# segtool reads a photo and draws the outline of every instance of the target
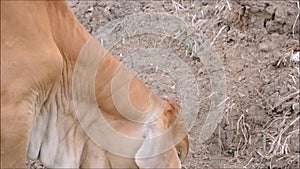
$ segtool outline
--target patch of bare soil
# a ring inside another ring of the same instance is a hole
[[[223,113],[223,119],[212,138],[200,145],[198,138],[203,121],[203,114],[209,111],[210,105],[210,81],[209,76],[199,58],[192,55],[187,47],[180,47],[173,45],[169,45],[172,40],[164,37],[148,35],[127,39],[122,43],[117,45],[111,52],[121,59],[138,49],[156,46],[165,49],[169,49],[176,53],[190,68],[196,76],[199,86],[198,96],[200,107],[197,120],[189,133],[191,146],[188,157],[184,163],[184,168],[300,168],[299,126],[300,122],[299,99],[299,59],[290,57],[300,51],[299,42],[299,6],[295,1],[265,1],[221,0],[212,2],[175,0],[151,1],[103,1],[99,2],[93,1],[70,1],[69,4],[80,21],[89,32],[93,34],[101,27],[111,21],[133,14],[152,12],[165,12],[182,18],[186,23],[194,26],[212,41],[212,55],[219,56],[223,63],[223,69],[226,75],[227,91],[226,109]],[[152,69],[146,69],[138,74],[152,90],[161,96],[179,99],[179,92],[173,80],[164,71]]]

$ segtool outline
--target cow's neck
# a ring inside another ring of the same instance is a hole
[[[83,27],[78,21],[66,3],[50,3],[48,10],[51,29],[53,33],[53,37],[60,51],[63,56],[65,64],[64,65],[67,72],[72,72],[78,56],[82,48],[91,37],[91,36]],[[117,112],[113,104],[112,98],[111,87],[111,82],[115,71],[119,66],[123,67],[125,66],[113,56],[109,53],[104,56],[102,61],[99,65],[95,81],[97,102],[103,111],[114,114]],[[124,96],[124,98],[129,97],[131,102],[135,108],[141,111],[146,110],[149,106],[149,96],[151,92],[142,81],[138,77],[134,77],[130,85],[129,92],[129,96]],[[72,74],[68,74],[68,79],[70,80]]]
[[[62,2],[58,3],[49,1],[47,9],[52,35],[53,33],[53,38],[56,44],[62,55],[64,60],[71,69],[73,69],[74,65],[82,47],[91,36],[78,21],[71,10],[68,6],[66,2]]]
[[[150,97],[153,96],[151,90],[137,77],[133,75],[132,71],[125,67],[125,65],[119,62],[115,57],[108,53],[104,58],[100,64],[97,72],[96,81],[96,91],[97,91],[96,95],[98,104],[103,111],[110,111],[113,113],[117,113],[116,107],[118,103],[122,102],[125,104],[130,103],[133,108],[141,112],[145,112],[149,108],[150,104]],[[122,99],[117,103],[113,104],[113,99],[119,101],[120,96]],[[115,87],[119,85],[124,83],[124,85],[120,87]],[[128,74],[132,74],[131,78],[128,78]],[[122,107],[126,109],[126,105]],[[122,95],[119,93],[126,93]],[[127,79],[124,77],[127,76]],[[124,74],[124,76],[121,75]]]

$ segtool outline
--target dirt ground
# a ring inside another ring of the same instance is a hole
[[[300,168],[299,121],[300,114],[299,105],[299,55],[293,55],[300,51],[299,42],[299,18],[300,8],[296,1],[263,1],[221,0],[212,2],[191,0],[133,1],[124,0],[120,1],[68,1],[80,21],[89,32],[94,34],[104,25],[115,20],[124,18],[128,15],[151,12],[161,12],[168,13],[181,18],[189,25],[196,27],[201,32],[212,42],[211,54],[221,59],[226,78],[227,96],[225,109],[223,113],[221,122],[211,138],[201,145],[198,139],[205,115],[210,110],[210,100],[212,93],[210,89],[210,77],[200,59],[191,53],[188,47],[169,46],[171,39],[158,36],[149,35],[134,37],[121,44],[116,45],[111,52],[121,60],[127,55],[140,48],[158,47],[165,49],[171,48],[190,68],[196,77],[199,87],[199,93],[195,93],[199,101],[200,108],[195,123],[189,132],[190,146],[189,154],[184,163],[184,168]],[[179,91],[174,80],[163,71],[152,69],[145,69],[138,74],[149,87],[162,97],[174,98],[180,101]],[[40,167],[39,163],[28,161],[34,167]]]
[[[190,68],[196,76],[199,86],[199,92],[198,96],[200,107],[197,119],[189,133],[190,141],[190,152],[184,163],[184,168],[300,168],[299,125],[300,114],[299,109],[299,55],[291,56],[300,51],[299,42],[299,16],[299,5],[294,1],[263,1],[221,0],[212,2],[191,0],[187,1],[176,0],[148,1],[87,1],[79,2],[70,0],[69,4],[80,21],[89,32],[93,34],[104,25],[117,19],[121,19],[129,15],[150,12],[165,12],[182,18],[185,22],[194,26],[213,42],[211,54],[217,56],[223,61],[223,68],[226,78],[227,92],[226,107],[223,113],[222,121],[211,139],[200,145],[198,138],[203,119],[203,113],[208,112],[210,107],[210,79],[200,59],[188,52],[188,47],[178,51],[175,45],[171,47]],[[162,76],[163,72],[156,70],[146,69],[138,74],[151,89],[163,97],[178,98],[178,92],[172,79],[166,76]],[[151,47],[156,38],[160,41],[163,37],[146,35],[141,37],[135,37],[116,47],[112,52],[122,60],[122,56],[127,55],[139,48]],[[169,48],[167,39],[158,44],[162,48]]]

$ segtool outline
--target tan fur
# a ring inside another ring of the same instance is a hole
[[[77,58],[82,47],[91,36],[76,19],[66,2],[56,1],[1,1],[1,167],[10,168],[16,167],[24,168],[27,154],[29,158],[39,159],[48,167],[88,168],[115,167],[129,168],[134,167],[144,168],[153,165],[146,160],[142,161],[117,156],[102,149],[89,139],[79,124],[74,111],[71,88],[72,84],[72,75]],[[109,52],[99,65],[95,81],[97,102],[106,119],[113,128],[126,135],[134,137],[143,137],[144,133],[143,127],[127,120],[118,113],[112,100],[110,86],[113,73],[119,65],[124,66],[113,56]],[[136,110],[145,111],[150,105],[149,96],[151,92],[139,78],[135,77],[130,85],[129,97]],[[167,107],[164,112],[159,118],[154,129],[162,128],[162,132],[172,125],[179,110],[174,101],[166,103]],[[155,158],[155,166],[162,167],[180,167],[175,147],[165,154]],[[188,142],[186,137],[178,149],[187,153],[188,147]],[[141,145],[137,145],[137,150],[141,151]],[[159,98],[160,102],[166,102]]]

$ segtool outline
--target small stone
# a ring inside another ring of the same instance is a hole
[[[300,111],[300,107],[299,103],[295,103],[292,105],[292,109],[295,113],[299,113]]]
[[[288,91],[287,87],[286,86],[282,86],[279,91],[280,95],[285,95]]]

